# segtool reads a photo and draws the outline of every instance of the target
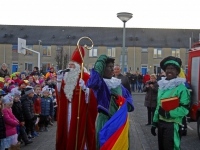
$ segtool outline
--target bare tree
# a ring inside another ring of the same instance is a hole
[[[63,68],[66,69],[67,68],[68,60],[68,55],[66,54],[64,55]]]
[[[61,70],[62,68],[62,63],[63,57],[62,56],[63,50],[57,50],[57,53],[55,59],[57,63],[58,69]]]

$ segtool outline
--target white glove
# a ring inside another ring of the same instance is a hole
[[[83,79],[80,78],[79,83],[79,85],[82,89],[83,90],[85,91],[86,89],[85,83]]]
[[[63,73],[62,70],[60,70],[56,73],[57,75],[57,81],[62,81],[63,77]]]

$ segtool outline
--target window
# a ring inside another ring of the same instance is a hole
[[[63,50],[63,46],[57,46],[56,49],[58,51],[62,51]]]
[[[112,47],[108,47],[107,50],[107,56],[111,57],[115,57],[115,53],[116,49]]]
[[[42,63],[42,70],[48,72],[50,68],[50,63]]]
[[[29,72],[32,72],[33,68],[33,63],[32,62],[28,62],[26,63],[25,64],[25,70],[27,70],[28,68]]]
[[[33,55],[33,52],[28,50],[26,50],[26,55],[30,55],[29,56]],[[33,50],[33,45],[27,45],[26,48]]]
[[[43,56],[51,56],[51,46],[42,46],[43,48]]]
[[[97,47],[92,47],[94,48],[90,50],[89,53],[89,57],[97,57]]]
[[[18,51],[18,45],[12,45],[12,52],[17,53]]]
[[[160,48],[154,48],[154,53],[153,58],[161,58],[162,56],[162,49]]]
[[[142,52],[148,52],[148,48],[142,48]]]
[[[172,56],[180,58],[180,49],[173,48],[172,51]]]

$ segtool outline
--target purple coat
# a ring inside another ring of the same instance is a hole
[[[6,130],[6,137],[13,135],[17,133],[16,127],[19,123],[19,122],[15,117],[12,112],[12,109],[4,108],[3,111],[4,119]]]

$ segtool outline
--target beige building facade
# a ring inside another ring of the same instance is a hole
[[[182,59],[182,65],[183,69],[187,74],[187,61],[188,53],[186,48],[175,49],[171,48],[167,48],[145,47],[146,48],[138,47],[127,47],[125,50],[125,67],[124,73],[130,70],[133,74],[133,72],[142,72],[144,75],[146,72],[153,73],[160,73],[161,71],[159,64],[162,59],[168,56],[174,56],[178,57]],[[7,44],[0,44],[0,53],[1,51],[0,60],[0,64],[5,62],[8,66],[10,72],[14,72],[19,71],[21,72],[27,70],[32,71],[34,67],[38,65],[38,58],[37,54],[27,50],[27,55],[19,54],[17,51],[17,45]],[[54,67],[55,69],[59,69],[57,66],[57,62],[55,58],[58,52],[60,47],[63,49],[63,53],[62,57],[67,54],[68,63],[73,52],[76,48],[76,46],[64,45],[66,46],[48,45],[43,46],[42,44],[40,45],[27,45],[27,49],[28,48],[32,49],[41,53],[40,62],[42,63],[40,64],[44,71],[47,71],[49,67]],[[104,54],[109,56],[115,58],[115,64],[122,65],[122,54],[121,56],[122,47],[99,46],[95,46],[95,42],[92,50],[85,50],[84,65],[88,70],[92,69],[96,60],[100,55]]]

